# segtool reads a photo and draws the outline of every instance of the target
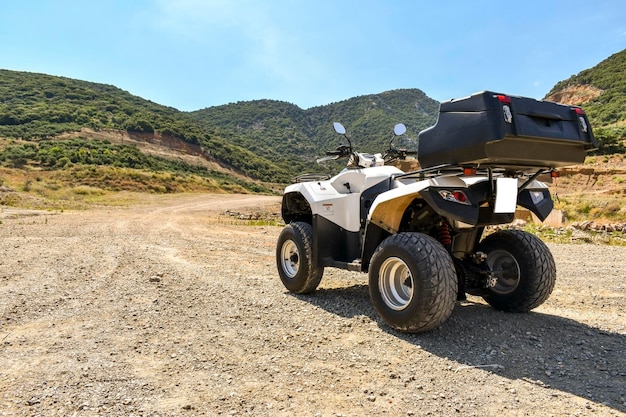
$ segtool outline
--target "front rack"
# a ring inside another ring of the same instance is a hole
[[[304,173],[294,178],[294,182],[298,183],[302,182],[306,182],[323,181],[330,179],[330,175],[321,173]]]

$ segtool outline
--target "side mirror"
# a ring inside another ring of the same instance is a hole
[[[394,128],[394,134],[397,136],[399,136],[405,133],[406,131],[406,126],[402,123],[398,123],[400,124],[396,124]]]
[[[346,130],[344,126],[342,124],[338,122],[334,122],[333,125],[334,129],[338,134],[342,134],[342,135],[346,134]]]

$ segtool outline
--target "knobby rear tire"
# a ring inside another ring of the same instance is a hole
[[[545,243],[535,236],[527,232],[515,230],[503,230],[488,236],[478,245],[478,250],[487,254],[487,263],[490,269],[494,270],[498,279],[495,286],[486,290],[483,297],[491,306],[497,309],[510,312],[527,312],[544,303],[549,297],[555,285],[556,279],[556,266],[552,255]]]
[[[377,248],[371,260],[369,271],[369,290],[372,303],[385,322],[394,329],[409,333],[423,332],[436,328],[449,317],[455,305],[458,285],[456,271],[451,257],[444,247],[434,238],[420,233],[398,233],[387,238]]]

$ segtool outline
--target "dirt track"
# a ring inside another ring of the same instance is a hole
[[[548,302],[531,314],[515,315],[494,311],[477,298],[458,305],[444,326],[427,334],[406,335],[391,331],[380,321],[369,301],[366,275],[327,269],[318,292],[307,297],[287,294],[275,273],[274,246],[281,227],[232,225],[230,218],[216,219],[223,210],[255,211],[279,201],[276,197],[205,195],[152,197],[144,206],[55,214],[0,213],[0,416],[194,416],[198,415],[311,416],[365,415],[560,416],[626,415],[626,274],[623,267],[626,248],[588,245],[550,245],[558,265],[557,287]]]

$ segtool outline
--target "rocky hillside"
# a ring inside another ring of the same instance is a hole
[[[624,153],[626,149],[624,142],[626,138],[626,70],[626,49],[609,57],[595,66],[556,84],[545,98],[554,101],[583,106],[589,117],[601,146],[600,153],[608,154],[617,153]]]
[[[546,95],[545,99],[558,102],[582,106],[588,115],[600,145],[599,151],[589,157],[584,165],[570,167],[560,170],[562,177],[551,184],[552,193],[556,195],[556,207],[564,212],[566,220],[577,221],[584,225],[594,224],[603,227],[613,221],[626,221],[626,164],[625,160],[626,118],[626,49],[609,57],[592,68],[583,71],[559,83]]]
[[[568,85],[559,90],[553,91],[544,98],[545,100],[574,105],[585,105],[600,96],[603,92],[603,90],[592,85],[586,84],[571,84],[573,85]]]

